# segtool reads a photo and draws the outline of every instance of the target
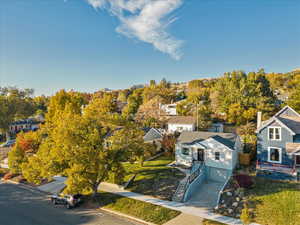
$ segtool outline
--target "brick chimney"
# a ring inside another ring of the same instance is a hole
[[[261,127],[262,123],[262,112],[258,112],[257,115],[257,129],[259,129]]]

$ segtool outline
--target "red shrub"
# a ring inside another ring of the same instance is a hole
[[[236,175],[235,178],[240,187],[245,188],[250,188],[254,183],[251,176],[242,174],[238,175]]]
[[[9,172],[5,174],[3,178],[4,180],[8,180],[13,178],[14,176],[14,174]]]

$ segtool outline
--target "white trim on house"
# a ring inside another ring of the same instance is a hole
[[[276,147],[268,147],[268,162],[281,164],[282,162],[282,148]],[[279,161],[275,161],[271,160],[270,154],[270,150],[272,149],[276,149],[279,150]]]
[[[266,129],[268,129],[268,140],[271,141],[281,141],[282,139],[282,131],[281,127],[277,126],[270,126]],[[273,139],[270,139],[270,129],[275,129],[272,131],[274,131],[273,135]],[[279,139],[276,139],[276,134],[275,130],[278,129],[279,129]]]
[[[275,117],[279,115],[284,111],[287,109],[289,109],[293,112],[300,117],[300,114],[294,110],[294,109],[289,106],[286,106],[283,108],[278,112],[274,115]]]
[[[269,126],[272,122],[276,121],[278,123],[283,127],[287,129],[292,135],[296,135],[296,133],[294,132],[288,127],[278,119],[276,117],[272,117],[274,118],[270,119],[270,121],[263,126],[261,126],[258,130],[257,128],[256,133],[258,133],[263,129]]]

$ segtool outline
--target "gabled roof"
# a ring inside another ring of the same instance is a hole
[[[294,109],[289,106],[286,106],[283,108],[273,116],[277,117],[281,116],[283,113],[287,113],[288,111],[288,115],[286,116],[291,116],[300,117],[300,114],[295,111]]]
[[[292,135],[299,134],[300,134],[300,116],[295,110],[288,106],[286,106],[282,109],[271,118],[269,120],[265,121],[262,122],[262,126],[261,127],[257,129],[257,133],[261,131],[263,129],[267,127],[274,122],[276,122],[287,129]]]
[[[222,144],[230,148],[230,149],[234,149],[234,146],[236,141],[237,135],[232,133],[227,133],[207,132],[194,132],[184,131],[186,132],[182,132],[177,141],[178,143],[185,144],[192,144],[196,143],[212,138]]]
[[[152,141],[159,139],[160,139],[164,136],[160,133],[160,131],[155,128],[150,128],[150,130],[148,130],[148,133],[147,131],[144,137],[144,140],[145,142]]]
[[[168,122],[168,124],[195,124],[196,122],[196,118],[191,116],[177,116],[170,118]]]

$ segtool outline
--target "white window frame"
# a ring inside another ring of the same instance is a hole
[[[281,127],[277,126],[271,126],[269,127],[268,128],[268,140],[273,141],[281,141],[282,137],[282,131]],[[274,129],[274,139],[270,139],[270,129]],[[276,139],[276,136],[275,129],[279,129],[279,139]]]
[[[268,147],[268,162],[281,164],[282,162],[282,148],[276,147]],[[279,161],[275,161],[271,160],[271,153],[270,155],[271,151],[269,150],[274,149],[280,150],[279,151]]]

